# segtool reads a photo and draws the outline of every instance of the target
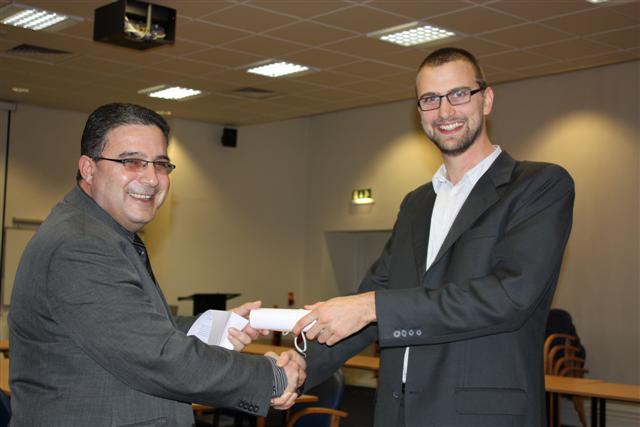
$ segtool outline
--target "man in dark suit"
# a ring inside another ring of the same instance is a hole
[[[129,104],[109,104],[99,108],[90,115],[83,133],[78,168],[78,183],[52,211],[25,249],[16,275],[9,317],[11,352],[10,379],[14,427],[159,426],[191,426],[194,422],[191,402],[228,407],[263,416],[271,404],[280,409],[288,408],[295,401],[295,390],[304,378],[304,362],[282,364],[271,357],[256,357],[205,344],[185,334],[193,320],[175,322],[152,272],[144,245],[136,233],[153,218],[165,199],[169,186],[169,174],[174,168],[167,154],[169,127],[162,117],[147,108]],[[230,339],[238,350],[256,336],[257,331],[247,329],[233,333]],[[258,304],[249,303],[239,310],[243,315]]]
[[[558,165],[516,161],[489,140],[485,121],[492,109],[494,94],[486,82],[477,60],[468,51],[445,47],[430,54],[420,66],[416,81],[419,114],[426,134],[442,153],[444,163],[430,182],[409,193],[402,202],[391,238],[359,287],[359,294],[336,298],[306,307],[313,309],[293,330],[296,335],[313,320],[317,321],[305,336],[320,342],[309,350],[306,388],[314,385],[367,345],[378,339],[380,347],[380,367],[375,420],[375,426],[539,427],[545,424],[544,384],[542,350],[547,315],[558,278],[563,252],[570,232],[575,188],[569,174]]]

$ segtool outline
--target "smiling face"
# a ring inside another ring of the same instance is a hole
[[[157,171],[153,164],[149,164],[139,172],[129,171],[121,163],[104,160],[95,160],[83,155],[79,162],[79,168],[82,178],[80,185],[91,197],[121,225],[130,232],[136,232],[153,219],[157,211],[165,200],[170,184],[168,175]],[[168,160],[166,138],[157,126],[137,125],[122,125],[109,131],[106,136],[106,144],[100,156],[105,158],[118,159],[134,158],[148,160]]]
[[[446,97],[442,98],[439,109],[427,111],[419,111],[423,128],[427,135],[445,156],[457,156],[465,152],[478,141],[482,144],[490,144],[484,124],[485,118],[491,111],[493,99],[493,93],[490,87],[473,95],[468,103],[452,106]],[[455,89],[463,88],[476,89],[480,86],[476,81],[474,69],[471,64],[463,60],[456,60],[437,66],[425,66],[420,70],[416,79],[416,87],[418,98],[428,95],[443,95]]]

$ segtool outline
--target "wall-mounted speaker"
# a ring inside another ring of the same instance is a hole
[[[235,148],[237,145],[237,136],[238,130],[234,128],[225,128],[227,127],[223,128],[223,134],[222,132],[221,142],[224,147],[231,147]]]

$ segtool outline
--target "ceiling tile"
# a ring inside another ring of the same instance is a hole
[[[386,63],[407,68],[413,69],[417,69],[427,55],[427,52],[411,48],[407,48],[407,49],[389,54],[384,54],[378,56],[380,60]]]
[[[366,33],[377,31],[407,23],[407,19],[388,13],[363,6],[357,5],[323,16],[314,18],[313,20],[341,28],[349,28],[357,32]]]
[[[297,17],[306,18],[311,18],[315,16],[327,14],[335,11],[341,9],[351,6],[351,4],[342,0],[324,0],[320,1],[290,0],[254,0],[247,3],[253,6],[274,12]]]
[[[334,71],[349,74],[365,78],[376,78],[397,73],[403,69],[399,67],[371,61],[360,61],[353,63],[333,68],[332,71]]]
[[[89,16],[93,17],[95,9],[107,3],[93,0],[91,1],[80,1],[58,0],[27,0],[25,1],[19,1],[19,3],[46,10],[74,16],[83,17]]]
[[[286,40],[291,40],[313,46],[318,46],[327,43],[351,37],[358,33],[350,32],[309,21],[305,21],[279,28],[268,33],[271,36]]]
[[[167,7],[175,9],[179,17],[197,18],[201,18],[219,10],[233,6],[233,4],[221,0],[213,1],[191,0],[181,0],[177,2],[174,0],[154,0],[154,3],[160,4]]]
[[[355,76],[329,71],[320,71],[320,72],[304,74],[296,77],[292,77],[293,79],[302,81],[308,83],[322,86],[333,87],[340,86],[361,80]]]
[[[96,57],[85,55],[80,55],[65,61],[64,65],[67,67],[71,67],[101,74],[116,74],[130,72],[136,68],[133,65],[101,59]]]
[[[528,0],[523,1],[501,0],[488,5],[486,7],[508,13],[529,21],[536,21],[554,16],[573,13],[589,9],[595,7],[586,1],[578,0],[565,1],[549,0]]]
[[[324,49],[335,51],[352,55],[363,58],[367,57],[376,58],[378,55],[386,53],[388,54],[401,51],[407,48],[376,39],[363,36],[358,37],[341,41],[323,46]]]
[[[181,39],[176,39],[174,44],[163,45],[155,48],[153,53],[168,55],[178,56],[187,55],[187,54],[206,49],[208,46],[204,44],[200,43],[194,43]],[[128,49],[129,51],[132,49]]]
[[[453,40],[451,44],[456,47],[461,48],[473,53],[476,57],[481,57],[498,53],[511,49],[509,47],[492,42],[472,37],[467,37]]]
[[[302,45],[266,37],[262,36],[253,36],[227,44],[223,47],[239,51],[244,53],[271,58],[275,59],[283,55],[291,54],[306,48]]]
[[[309,49],[285,56],[282,58],[296,63],[314,67],[321,69],[321,70],[356,61],[360,59],[347,55],[322,49]]]
[[[368,3],[366,6],[386,11],[396,14],[415,20],[422,20],[430,17],[461,10],[473,6],[469,2],[463,1],[403,1],[375,0]]]
[[[273,13],[265,10],[243,5],[237,5],[204,17],[203,20],[232,28],[236,28],[255,33],[267,31],[290,23],[290,18],[282,15]]]
[[[614,3],[608,6],[608,10],[621,14],[632,19],[634,19],[638,22],[640,22],[640,1],[636,0],[631,1],[617,3]]]
[[[240,66],[257,62],[266,58],[254,55],[222,48],[211,48],[186,55],[189,58],[210,63],[233,68],[236,68]]]
[[[246,37],[251,34],[249,33],[205,22],[195,21],[191,21],[176,27],[176,35],[179,40],[187,40],[200,43],[207,44],[214,46],[224,43]]]
[[[597,41],[621,48],[631,48],[640,46],[640,26],[603,33],[594,36],[588,37],[591,40]]]
[[[544,24],[564,31],[568,31],[583,36],[592,33],[613,30],[636,25],[637,20],[603,8],[597,8],[591,10],[566,16],[549,19],[544,21]]]
[[[484,57],[482,60],[483,65],[490,66],[503,70],[513,70],[517,68],[523,68],[530,66],[538,65],[542,63],[549,62],[549,59],[536,54],[519,51],[510,51],[512,52],[503,53]]]
[[[203,62],[195,61],[183,58],[178,59],[170,59],[161,63],[154,65],[164,71],[171,72],[182,75],[198,77],[201,76],[205,76],[211,73],[221,71],[225,68],[219,66]]]
[[[572,40],[564,41],[525,50],[528,52],[541,55],[560,60],[568,60],[586,56],[590,56],[604,53],[611,50],[605,46],[582,39],[574,39]]]
[[[501,27],[523,23],[522,19],[514,17],[482,7],[477,6],[473,8],[467,9],[431,19],[430,22],[435,25],[455,32],[470,35],[498,29]]]
[[[537,24],[526,24],[518,26],[483,34],[481,38],[506,45],[519,48],[549,43],[558,41],[573,37],[573,36],[557,30]]]
[[[403,91],[408,93],[410,97],[414,90],[413,85],[405,86],[398,84],[394,84],[388,80],[384,81],[378,80],[366,80],[360,79],[359,81],[341,86],[342,87],[348,90],[362,94],[368,94],[377,96],[381,94]]]

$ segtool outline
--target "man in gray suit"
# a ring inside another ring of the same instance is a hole
[[[228,407],[263,416],[271,404],[280,409],[288,408],[296,398],[295,389],[304,381],[304,362],[276,362],[276,358],[252,356],[205,344],[184,334],[194,319],[176,322],[172,316],[151,270],[144,245],[136,233],[155,216],[169,189],[169,174],[174,168],[167,154],[169,128],[164,119],[150,109],[130,104],[109,104],[99,108],[89,116],[82,138],[78,172],[78,183],[52,211],[25,249],[16,275],[9,318],[11,353],[10,387],[12,391],[13,427],[61,426],[191,426],[194,422],[191,402]],[[233,333],[231,339],[237,350],[257,335],[257,331],[247,329]],[[245,315],[255,304],[247,304],[238,311]]]
[[[516,161],[489,140],[485,121],[492,109],[494,94],[486,82],[477,60],[468,51],[445,47],[430,54],[420,66],[416,81],[417,103],[424,131],[442,153],[444,163],[430,182],[409,193],[403,200],[392,234],[381,255],[362,282],[357,295],[336,298],[307,307],[314,310],[298,322],[293,334],[299,334],[306,324],[318,320],[306,336],[326,345],[313,345],[308,354],[307,388],[318,382],[367,345],[378,339],[380,347],[380,368],[375,419],[375,426],[501,427],[539,427],[545,424],[544,384],[542,350],[547,314],[554,294],[564,249],[570,232],[574,197],[574,183],[566,171],[557,165]]]

